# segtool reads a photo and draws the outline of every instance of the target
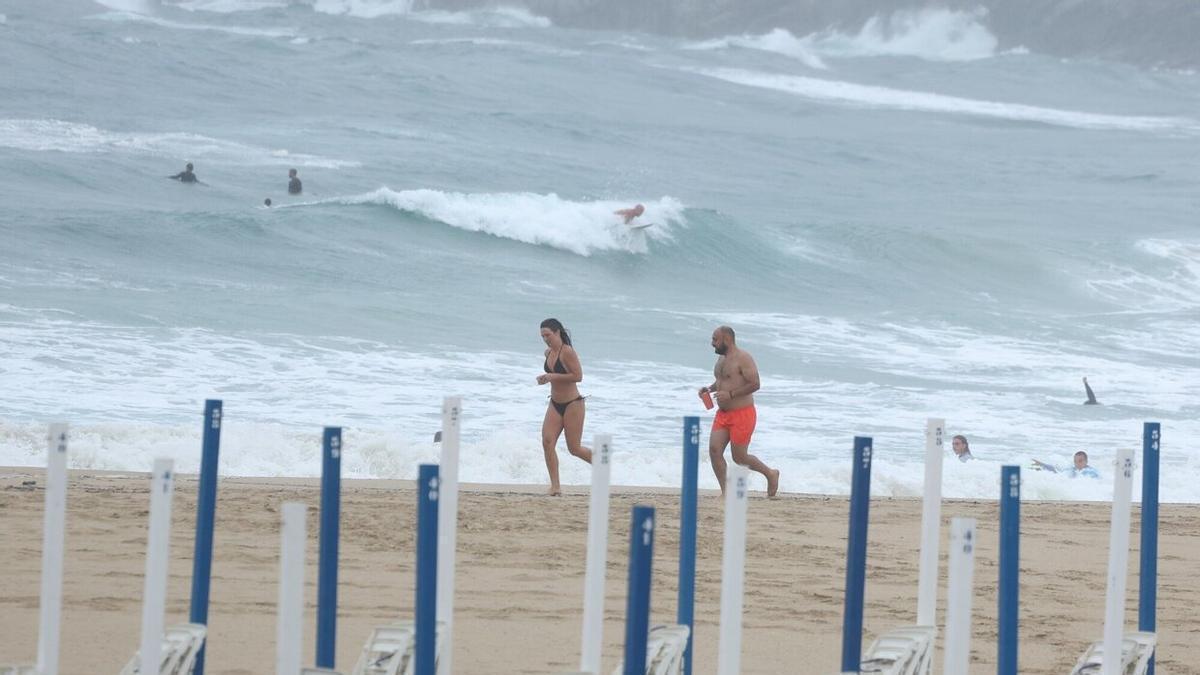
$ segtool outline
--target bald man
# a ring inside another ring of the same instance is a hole
[[[768,497],[776,497],[779,485],[779,470],[771,469],[747,450],[757,421],[753,393],[761,387],[757,365],[750,353],[737,347],[734,330],[728,326],[719,326],[712,334],[712,347],[719,357],[714,368],[715,379],[712,385],[700,388],[700,392],[709,392],[716,400],[718,408],[710,435],[710,460],[723,494],[725,489],[726,467],[724,452],[727,445],[732,445],[732,461],[765,475],[768,485]]]

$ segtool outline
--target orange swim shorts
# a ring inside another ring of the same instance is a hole
[[[730,439],[733,444],[744,446],[749,445],[756,425],[756,410],[753,404],[745,407],[729,411],[723,410],[718,410],[713,422],[712,430],[725,429],[729,431]]]

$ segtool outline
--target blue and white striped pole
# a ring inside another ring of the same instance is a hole
[[[649,624],[651,579],[653,552],[655,509],[649,506],[635,505],[632,512],[630,539],[629,568],[624,661],[624,675],[645,675]]]
[[[998,615],[998,650],[997,675],[1018,675],[1019,581],[1020,491],[1021,490],[1020,466],[1003,466],[1001,477]]]
[[[215,513],[220,435],[222,416],[222,400],[209,400],[205,402],[201,469],[198,493],[196,530],[189,622],[207,625],[210,590],[212,551]],[[207,636],[196,657],[193,674],[203,675],[207,643]]]
[[[419,467],[418,488],[416,560],[415,645],[415,675],[435,675],[437,669],[436,616],[437,609],[438,553],[439,465],[422,463]]]
[[[679,583],[677,610],[677,624],[687,626],[689,631],[683,666],[683,675],[692,675],[692,658],[696,552],[698,472],[700,432],[700,421],[698,416],[686,416],[683,423],[683,450],[680,527]]]
[[[1143,476],[1141,522],[1141,547],[1138,627],[1139,631],[1156,632],[1156,598],[1159,495],[1160,435],[1160,424],[1156,422],[1145,422],[1143,430]],[[1146,675],[1154,675],[1155,663],[1152,656]]]
[[[319,555],[316,664],[320,668],[335,669],[335,655],[340,506],[341,427],[325,427],[323,435]]]
[[[872,439],[868,437],[855,437],[854,441],[847,562],[841,672],[846,673],[858,673],[861,661],[869,508],[870,476],[872,456]]]

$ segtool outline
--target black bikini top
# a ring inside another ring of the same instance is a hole
[[[544,368],[545,372],[550,373],[566,374],[569,372],[563,365],[561,359],[561,348],[559,354],[556,360],[553,370],[544,362]]]

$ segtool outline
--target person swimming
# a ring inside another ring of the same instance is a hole
[[[952,450],[957,458],[962,462],[966,462],[974,458],[970,450],[968,439],[962,435],[954,435],[952,441]]]
[[[302,181],[298,178],[296,169],[293,168],[289,170],[288,194],[297,195],[302,193]]]
[[[1061,467],[1033,459],[1033,470],[1044,470],[1054,473],[1061,473],[1067,475],[1071,478],[1084,477],[1099,479],[1100,476],[1097,470],[1090,466],[1087,452],[1081,450],[1076,452],[1073,456],[1073,465],[1069,468]]]
[[[272,205],[272,201],[270,198],[266,198],[263,203],[265,207],[270,208]]]
[[[168,178],[178,180],[183,183],[200,183],[193,170],[193,164],[189,162],[186,165],[185,170],[177,174],[168,177]]]

